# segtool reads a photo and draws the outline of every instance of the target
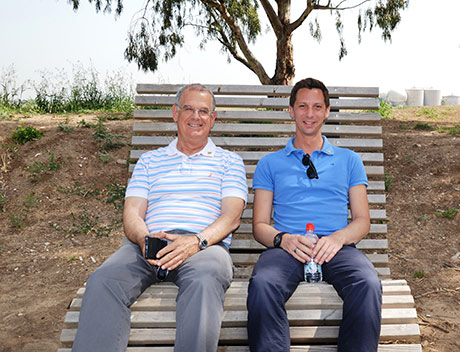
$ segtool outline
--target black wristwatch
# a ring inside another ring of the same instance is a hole
[[[199,240],[199,249],[202,250],[206,249],[208,245],[208,242],[206,238],[199,233],[196,233],[195,235]]]
[[[281,232],[277,234],[274,238],[273,244],[275,248],[279,248],[281,246],[282,236],[288,232]]]

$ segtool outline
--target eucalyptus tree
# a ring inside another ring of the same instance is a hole
[[[308,23],[310,35],[320,42],[322,37],[320,22],[317,14],[327,11],[329,20],[334,21],[339,41],[339,60],[348,55],[343,34],[344,24],[341,13],[358,8],[356,21],[359,42],[361,42],[361,34],[367,30],[371,31],[375,28],[381,28],[383,41],[391,40],[391,34],[401,20],[401,12],[408,7],[409,0],[310,0],[296,1],[296,7],[301,7],[295,17],[291,13],[293,1],[289,0],[147,0],[132,21],[128,33],[128,44],[123,55],[130,62],[136,62],[139,68],[145,71],[154,71],[158,69],[160,61],[167,61],[173,58],[185,41],[187,33],[186,28],[193,28],[197,37],[201,40],[200,47],[204,48],[209,41],[219,41],[223,53],[227,55],[228,61],[235,60],[243,64],[256,75],[262,84],[290,84],[295,72],[292,36],[294,31]],[[275,73],[271,77],[250,47],[262,33],[262,29],[260,16],[265,15],[268,20],[269,28],[273,32],[276,39]],[[117,16],[124,11],[123,0],[87,0],[94,4],[97,12],[110,12],[114,10]],[[68,0],[75,10],[79,8],[80,0]]]

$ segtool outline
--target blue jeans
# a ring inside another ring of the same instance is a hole
[[[322,267],[324,280],[332,285],[343,300],[343,316],[339,331],[338,344],[338,352],[359,351],[366,352],[377,351],[381,325],[382,288],[373,265],[365,255],[353,246],[344,246],[329,263],[324,263]],[[289,324],[285,307],[285,303],[291,296],[303,278],[303,264],[281,248],[271,248],[263,252],[255,266],[250,280],[247,303],[248,313],[248,335],[250,350],[255,351],[286,352],[290,351],[290,341]]]

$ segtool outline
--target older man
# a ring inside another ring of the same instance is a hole
[[[241,158],[236,154],[216,146],[208,136],[217,116],[214,96],[210,90],[198,83],[183,87],[176,95],[176,102],[172,109],[173,118],[177,125],[178,136],[168,146],[143,154],[137,163],[127,188],[124,211],[124,228],[126,237],[121,248],[90,276],[83,300],[78,331],[73,347],[73,351],[124,351],[128,343],[130,324],[130,306],[147,287],[162,280],[174,282],[179,289],[176,301],[176,330],[175,351],[216,351],[222,318],[224,295],[232,280],[232,262],[228,251],[232,233],[238,226],[247,197],[247,187],[245,169]],[[156,259],[145,259],[145,239],[147,235],[167,241],[168,245],[159,251]],[[165,278],[156,274],[160,270],[168,271]]]

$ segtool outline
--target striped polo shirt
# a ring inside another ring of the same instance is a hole
[[[148,204],[145,221],[150,233],[178,229],[194,232],[200,232],[214,222],[221,215],[221,200],[226,197],[241,197],[246,203],[248,192],[245,169],[242,159],[238,154],[216,146],[210,138],[204,149],[194,155],[188,156],[177,150],[177,137],[168,146],[147,152],[141,156],[136,165],[126,191],[126,197],[140,197],[148,200]],[[225,245],[230,246],[231,240],[231,234],[224,239]]]

